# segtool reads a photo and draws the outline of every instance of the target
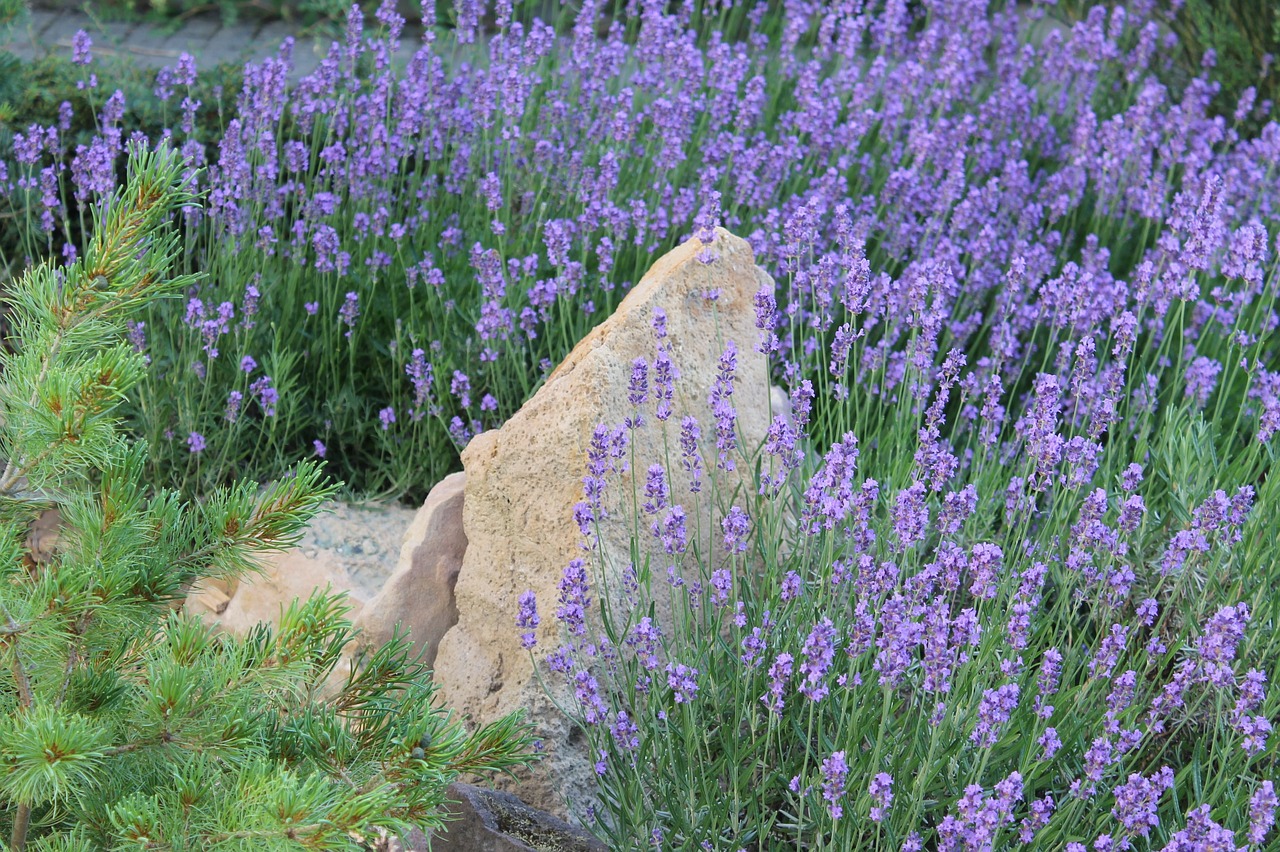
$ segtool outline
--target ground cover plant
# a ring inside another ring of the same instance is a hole
[[[1280,44],[1280,10],[1264,0],[1227,0],[1220,2],[1205,0],[1163,0],[1162,8],[1167,11],[1168,25],[1180,36],[1176,55],[1181,61],[1180,75],[1194,76],[1198,69],[1207,69],[1212,80],[1220,85],[1212,107],[1217,111],[1230,116],[1246,90],[1251,90],[1258,101],[1274,100],[1280,89],[1280,75],[1275,67],[1274,57]],[[1056,8],[1065,20],[1078,20],[1086,15],[1092,4],[1075,0],[1066,0]]]
[[[284,612],[277,630],[263,624],[240,639],[220,634],[177,608],[196,581],[245,576],[263,552],[290,547],[333,488],[315,462],[300,463],[289,478],[263,490],[251,481],[211,492],[198,505],[145,483],[146,447],[119,433],[116,410],[145,367],[123,334],[126,318],[149,302],[192,282],[166,274],[180,246],[169,219],[195,202],[184,165],[171,149],[147,150],[134,148],[126,182],[95,210],[94,236],[76,263],[35,265],[12,287],[12,349],[0,357],[0,660],[0,846],[10,850],[175,849],[360,849],[385,834],[438,825],[447,785],[461,774],[526,765],[532,759],[527,728],[512,716],[468,734],[433,702],[429,673],[409,656],[408,640],[397,635],[327,693],[324,686],[352,633],[343,597],[322,590]],[[36,514],[56,506],[65,522],[53,552],[34,560],[24,540]]]

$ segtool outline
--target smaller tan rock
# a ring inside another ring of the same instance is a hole
[[[33,564],[45,564],[52,559],[58,545],[61,526],[61,515],[57,508],[47,510],[41,513],[31,527],[26,543],[29,557]]]
[[[226,611],[238,585],[236,580],[210,579],[194,589],[189,595],[186,605],[188,611],[194,613],[209,613],[220,616]]]
[[[329,587],[333,592],[348,590],[348,601],[353,607],[351,618],[363,607],[363,600],[351,592],[344,573],[323,555],[310,557],[297,550],[267,556],[264,574],[244,577],[230,595],[216,584],[197,587],[188,598],[189,611],[215,615],[220,629],[242,636],[261,621],[278,626],[282,609],[287,609],[294,599],[305,601],[317,590]]]
[[[261,621],[278,626],[281,613],[296,600],[305,601],[317,590],[329,588],[332,593],[345,592],[351,609],[346,617],[355,622],[369,599],[373,598],[393,572],[395,555],[413,516],[413,510],[394,505],[378,506],[330,503],[312,520],[297,547],[283,553],[271,554],[263,558],[263,572],[231,581],[211,580],[193,589],[184,603],[187,610],[231,633],[243,635]],[[356,646],[351,642],[321,690],[330,695],[345,683]]]
[[[407,632],[416,652],[422,652],[425,665],[433,666],[440,639],[459,619],[454,590],[467,546],[462,520],[465,473],[459,472],[445,477],[430,492],[406,532],[396,569],[383,587],[364,607],[354,625],[362,631],[358,641],[361,648],[377,648],[390,639],[397,625]]]

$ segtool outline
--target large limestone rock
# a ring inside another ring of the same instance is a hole
[[[483,724],[522,707],[531,711],[547,756],[531,775],[513,782],[497,779],[534,806],[559,814],[580,813],[592,797],[592,758],[586,754],[580,737],[546,699],[515,624],[521,592],[535,590],[542,620],[534,653],[543,679],[554,686],[565,680],[547,669],[544,657],[565,638],[555,616],[558,584],[567,563],[586,552],[572,509],[582,498],[591,434],[600,423],[614,428],[636,413],[627,395],[634,359],[654,360],[657,345],[651,322],[657,309],[665,311],[668,352],[679,371],[669,420],[659,422],[651,402],[641,410],[646,424],[631,435],[636,470],[610,475],[603,500],[610,516],[601,523],[601,554],[613,578],[608,588],[619,589],[618,574],[630,561],[630,515],[621,505],[630,502],[636,475],[642,486],[648,465],[664,458],[664,441],[677,468],[669,471],[672,500],[685,506],[689,531],[717,529],[726,504],[712,509],[713,495],[704,487],[695,510],[686,475],[679,468],[681,419],[687,414],[698,418],[705,480],[716,463],[715,422],[707,401],[727,341],[737,344],[734,397],[740,446],[749,453],[761,445],[769,423],[769,386],[765,358],[758,351],[753,297],[772,280],[755,265],[749,244],[719,228],[709,248],[694,239],[659,259],[611,316],[581,341],[530,401],[501,428],[475,436],[462,454],[466,480],[462,515],[468,543],[456,589],[458,623],[443,636],[435,663],[435,678],[445,702]],[[752,467],[740,460],[734,472],[717,471],[721,503]],[[652,539],[640,543],[654,555],[653,573],[665,581],[666,556]]]
[[[366,603],[354,625],[362,631],[358,641],[362,648],[378,648],[391,638],[397,625],[407,631],[416,651],[421,652],[428,667],[433,664],[441,637],[457,622],[454,588],[467,546],[467,540],[463,527],[463,505],[465,473],[450,474],[431,489],[424,504],[417,512],[405,535],[396,569],[379,592]]]

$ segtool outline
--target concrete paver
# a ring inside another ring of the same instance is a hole
[[[223,28],[220,16],[212,15],[203,15],[187,19],[179,29],[166,35],[161,47],[168,50],[191,53],[195,50],[199,50],[206,42],[218,35]]]
[[[58,20],[57,13],[42,11],[35,11],[25,23],[23,29],[28,30],[37,38],[42,36],[43,32]]]
[[[283,23],[261,24],[247,21],[224,27],[218,15],[198,15],[184,21],[177,31],[146,23],[100,22],[78,11],[33,10],[26,21],[9,32],[0,34],[0,49],[9,50],[24,59],[31,60],[51,53],[70,56],[73,36],[82,29],[91,37],[95,57],[124,57],[143,67],[158,68],[173,65],[184,51],[196,58],[198,68],[207,68],[225,62],[236,64],[260,60],[275,53],[286,36],[295,34],[295,28]],[[295,53],[304,58],[312,52],[300,45]],[[306,62],[305,72],[314,68],[315,61]]]
[[[253,43],[269,52],[276,50],[286,37],[292,36],[299,41],[306,40],[299,37],[299,29],[284,22],[277,21],[262,23],[253,35]]]
[[[275,55],[284,38],[295,37],[293,82],[312,72],[328,52],[329,41],[290,23],[278,21],[265,23],[244,21],[225,26],[217,14],[197,15],[183,21],[178,29],[146,23],[101,22],[79,11],[38,9],[31,12],[27,21],[7,33],[0,33],[0,50],[8,50],[28,61],[51,53],[70,56],[73,36],[82,28],[90,35],[95,56],[123,57],[141,66],[157,69],[174,64],[184,51],[195,58],[198,70],[222,63],[241,64]],[[414,30],[406,30],[396,62],[406,62],[417,48],[419,36]]]
[[[31,32],[34,36],[35,47],[43,48],[45,52],[53,52],[71,56],[71,41],[76,32],[85,27],[79,16],[45,15],[43,20],[33,14]],[[96,38],[94,47],[104,46],[104,38]],[[94,34],[90,32],[91,40]]]

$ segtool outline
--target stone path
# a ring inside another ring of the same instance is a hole
[[[0,31],[0,50],[9,50],[27,61],[53,52],[70,56],[73,35],[82,28],[91,36],[94,57],[122,57],[144,67],[158,68],[174,65],[182,52],[194,56],[198,68],[208,68],[221,63],[239,64],[261,60],[276,53],[282,41],[289,36],[295,37],[293,81],[311,72],[326,54],[332,38],[311,34],[298,25],[279,21],[269,22],[244,21],[225,26],[217,14],[194,15],[175,26],[141,22],[103,21],[82,11],[70,10],[35,9],[8,33]],[[406,28],[398,58],[406,60],[418,46],[418,31]]]

